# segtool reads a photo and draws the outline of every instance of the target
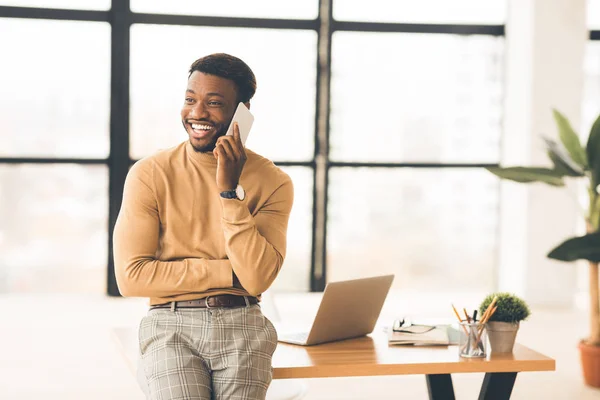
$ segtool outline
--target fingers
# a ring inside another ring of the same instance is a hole
[[[245,151],[241,152],[235,142],[234,138],[230,136],[222,136],[217,141],[217,146],[222,145],[226,151],[226,154],[230,154],[232,158],[231,159],[235,161],[238,161],[245,157]]]
[[[239,124],[236,122],[234,122],[233,133],[233,137],[235,144],[238,149],[240,154],[244,154],[245,156],[245,150],[244,145],[241,140],[241,137],[239,128]]]
[[[234,122],[233,131],[233,137],[236,143],[241,143],[240,133],[239,128],[239,124],[236,122]]]
[[[216,145],[216,149],[219,149],[221,154],[218,154],[224,156],[226,160],[232,161],[236,161],[236,156],[232,148],[231,144],[227,141],[223,140],[219,140]]]
[[[216,159],[220,162],[222,160],[226,158],[226,153],[225,153],[223,148],[221,145],[217,144],[213,150],[213,154]]]

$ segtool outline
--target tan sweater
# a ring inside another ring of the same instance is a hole
[[[122,206],[114,230],[114,251],[115,271],[119,290],[123,296],[149,297],[151,305],[178,300],[190,300],[217,294],[259,295],[271,285],[281,268],[286,253],[286,232],[293,199],[293,187],[290,177],[268,160],[247,149],[247,160],[239,182],[246,191],[245,201],[221,198],[216,183],[216,160],[211,153],[197,153],[188,141],[177,146],[141,160],[132,167],[126,179]],[[233,286],[233,272],[243,288]]]

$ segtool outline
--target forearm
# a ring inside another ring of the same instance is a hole
[[[244,204],[236,200],[223,200],[224,204],[223,211],[223,229],[225,240],[226,252],[231,263],[232,270],[245,290],[251,295],[257,295],[264,292],[273,282],[281,268],[284,258],[283,254],[259,231],[255,219]],[[284,238],[277,241],[285,240],[285,230],[281,233]]]
[[[128,209],[122,209],[115,226],[113,242],[115,269],[118,287],[123,296],[140,297],[164,297],[195,292],[202,292],[210,289],[232,287],[232,268],[229,260],[213,260],[198,258],[188,258],[175,261],[163,261],[155,259],[158,240],[158,230],[157,221],[153,218],[148,218],[141,215],[130,215]]]
[[[134,256],[127,260],[118,261],[115,258],[115,269],[118,286],[122,295],[128,297],[166,297],[190,293],[202,292],[213,288],[227,288],[233,286],[231,264],[229,260],[186,259],[175,261],[159,261],[154,259]]]

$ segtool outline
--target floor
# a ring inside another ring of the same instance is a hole
[[[146,309],[145,300],[112,298],[96,295],[0,295],[0,307],[3,311],[0,338],[3,345],[0,355],[0,398],[12,400],[27,399],[112,399],[143,400],[134,378],[111,333],[115,327],[135,327]],[[587,330],[586,312],[569,310],[549,310],[534,308],[532,318],[523,323],[517,340],[557,360],[557,372],[523,373],[518,376],[512,399],[600,399],[600,390],[588,389],[582,382],[576,346]],[[426,387],[423,376],[315,379],[297,381],[282,381],[288,388],[292,385],[308,389],[306,400],[329,399],[427,399]],[[451,300],[459,307],[476,305],[476,296],[429,295],[425,298],[417,294],[393,294],[389,296],[376,329],[382,329],[394,316],[407,315],[429,317],[448,317]],[[282,321],[308,321],[315,311],[319,300],[318,295],[277,294],[270,297],[277,308],[264,307],[266,313],[273,319],[277,310]],[[480,373],[453,376],[457,399],[476,399],[482,377]],[[411,313],[403,312],[410,305]]]

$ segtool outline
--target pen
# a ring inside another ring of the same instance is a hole
[[[452,307],[455,314],[458,319],[459,323],[459,326],[462,321],[458,312],[452,303]],[[465,327],[466,326],[461,325],[463,329],[463,330],[468,337],[468,333]]]
[[[484,319],[485,321],[487,317],[490,312],[494,307],[497,301],[497,296],[495,296],[492,301],[490,305],[488,306],[483,314],[480,319],[482,322],[483,324]]]
[[[478,333],[477,340],[479,341],[483,333],[484,328],[485,330],[485,325],[493,315],[495,312],[497,308],[497,306],[496,306],[488,313],[487,314],[485,318],[481,320],[481,325],[480,329]]]
[[[466,310],[466,308],[463,308],[463,311],[468,323],[471,323],[471,319]]]

